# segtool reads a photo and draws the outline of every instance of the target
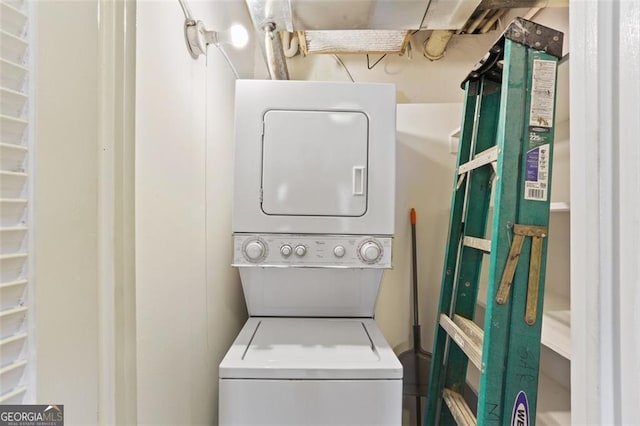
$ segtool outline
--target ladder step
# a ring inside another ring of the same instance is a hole
[[[498,160],[498,147],[494,146],[490,148],[475,155],[473,160],[470,161],[459,166],[458,171],[458,176],[469,171],[480,167]]]
[[[478,422],[461,394],[445,388],[443,391],[443,398],[457,424],[464,426],[475,426]]]
[[[482,347],[483,332],[476,324],[469,320],[458,315],[455,315],[453,320],[445,314],[440,314],[440,324],[467,356],[472,363],[481,371]]]
[[[465,236],[463,239],[463,244],[468,247],[474,248],[489,253],[491,252],[491,240],[484,239],[475,237]]]

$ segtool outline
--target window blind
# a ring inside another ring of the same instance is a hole
[[[23,0],[0,0],[0,404],[12,404],[23,403],[29,392],[30,375],[33,368],[30,364],[29,333],[30,329],[29,262],[29,221],[30,191],[29,160],[32,143],[30,136],[29,116],[30,106],[29,78],[28,3]]]

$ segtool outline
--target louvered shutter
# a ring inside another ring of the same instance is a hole
[[[16,0],[0,0],[0,187],[0,404],[11,404],[28,402],[31,365],[29,361],[32,352],[29,348],[30,313],[29,278],[29,219],[28,214],[31,201],[29,169],[30,150],[33,146],[30,136],[29,116],[30,106],[29,78],[28,5],[26,1]]]

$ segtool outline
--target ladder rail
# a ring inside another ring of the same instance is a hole
[[[456,272],[456,267],[460,241],[462,233],[461,226],[455,226],[462,222],[463,212],[462,204],[466,193],[466,185],[458,185],[454,182],[449,228],[449,232],[442,277],[441,290],[438,312],[449,314],[453,296],[453,289]],[[435,425],[439,409],[440,397],[443,387],[443,377],[441,367],[444,361],[444,348],[446,344],[447,336],[446,331],[440,327],[436,327],[434,339],[430,369],[430,378],[428,386],[424,420],[424,425]],[[465,100],[458,153],[457,165],[469,161],[474,130],[474,120],[476,109],[476,104],[478,100],[476,96],[467,96]],[[467,94],[470,90],[472,85],[477,85],[477,82],[466,82]]]
[[[527,57],[527,47],[506,39],[504,54],[503,83],[504,88],[501,92],[501,106],[497,137],[497,145],[501,151],[496,168],[499,178],[495,185],[494,201],[495,205],[492,226],[493,231],[487,294],[489,302],[495,295],[507,261],[512,235],[510,227],[517,223],[519,167],[510,166],[520,162],[522,147],[520,141],[525,118],[523,112],[526,99],[527,84],[522,84],[523,75],[526,75]],[[479,386],[485,396],[484,400],[478,404],[477,415],[478,420],[487,424],[500,424],[503,418],[504,400],[504,375],[503,371],[509,347],[508,325],[511,320],[511,311],[512,299],[510,298],[503,304],[487,303],[485,317],[489,324],[500,324],[500,327],[488,327],[484,330],[483,361],[485,365],[485,374],[481,374]]]
[[[467,190],[464,202],[464,235],[471,235],[484,236],[486,232],[492,183],[493,170],[489,161],[482,167],[467,171]],[[460,250],[458,261],[458,269],[454,299],[455,307],[451,312],[451,316],[458,314],[472,319],[475,312],[482,262],[484,255],[482,251],[463,245]],[[483,153],[490,149],[495,143],[495,135],[497,130],[500,101],[500,92],[494,89],[495,83],[483,79],[479,90],[480,96],[478,113],[480,117],[485,117],[477,125],[475,144],[472,148],[472,154]],[[466,383],[466,375],[468,364],[468,358],[462,349],[455,345],[449,345],[445,359],[447,366],[447,372],[443,386],[458,393],[462,393]]]
[[[512,321],[516,321],[519,327],[511,327],[509,341],[516,356],[507,357],[506,374],[509,379],[506,383],[504,392],[506,403],[503,409],[503,418],[511,418],[514,403],[520,392],[530,395],[536,395],[538,387],[538,371],[540,359],[540,345],[528,345],[524,342],[535,340],[539,341],[541,333],[546,271],[546,256],[542,255],[540,259],[537,295],[537,315],[534,324],[527,324],[525,319],[528,284],[514,289],[512,312]],[[527,184],[523,179],[519,189],[521,197],[517,220],[521,224],[548,224],[550,216],[550,195],[547,190],[545,203],[541,200],[527,200]],[[552,173],[551,160],[553,156],[555,130],[552,121],[543,133],[538,133],[526,130],[522,136],[528,143],[529,152],[534,147],[547,145],[546,153],[548,157],[547,180],[551,183]],[[534,80],[536,61],[548,61],[542,66],[549,66],[554,74],[553,83],[553,98],[556,90],[555,77],[557,70],[557,58],[543,51],[530,51],[528,59],[528,81]],[[522,259],[529,259],[533,265],[535,257],[532,252],[534,240],[527,237],[521,255]],[[534,266],[528,267],[517,267],[514,282],[525,283],[529,282],[529,270]],[[537,398],[529,397],[528,402],[531,415],[530,424],[535,424],[535,415],[537,408]],[[520,167],[520,173],[526,175],[528,151],[523,150]],[[531,123],[538,121],[529,116],[530,109],[526,109],[525,121],[531,130]],[[542,238],[542,253],[547,253],[548,238]],[[527,94],[527,104],[537,102],[531,99],[534,87]],[[545,138],[547,143],[538,139]]]

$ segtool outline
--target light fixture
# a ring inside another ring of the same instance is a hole
[[[234,24],[228,30],[219,32],[206,29],[202,21],[185,20],[185,37],[188,49],[191,55],[194,59],[202,55],[206,54],[206,49],[209,44],[213,44],[220,48],[222,44],[228,44],[238,49],[244,48],[248,44],[249,36],[247,31],[241,24]]]

